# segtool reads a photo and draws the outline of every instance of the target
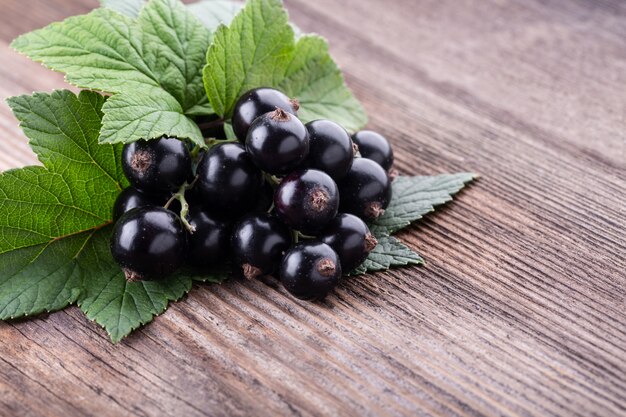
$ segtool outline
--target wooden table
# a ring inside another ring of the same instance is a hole
[[[302,29],[326,35],[350,85],[369,111],[371,126],[393,140],[399,170],[410,175],[474,170],[483,176],[455,202],[400,236],[428,259],[426,266],[351,279],[323,304],[300,303],[287,296],[284,290],[260,283],[199,286],[187,297],[119,345],[111,345],[104,332],[74,308],[34,319],[0,324],[0,416],[126,416],[395,415],[626,416],[626,3],[620,0],[389,0],[286,0],[293,19]],[[16,35],[96,6],[95,0],[2,0],[0,19],[0,96],[65,87],[61,78],[9,50],[7,44]],[[6,105],[0,106],[0,170],[36,162]]]

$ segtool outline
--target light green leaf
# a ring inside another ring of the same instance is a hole
[[[393,233],[409,225],[413,222],[420,219],[426,214],[435,210],[436,206],[444,204],[452,200],[452,196],[458,192],[468,183],[477,178],[477,174],[469,173],[461,173],[457,174],[445,174],[433,176],[398,177],[393,183],[393,199],[383,215],[369,226],[374,234],[388,234]]]
[[[352,275],[360,275],[369,272],[383,271],[393,267],[398,267],[402,266],[423,264],[424,262],[421,256],[417,254],[394,237],[382,235],[383,236],[377,236],[378,244],[365,261],[358,267],[349,274]]]
[[[243,7],[243,3],[237,1],[219,0],[205,0],[187,5],[189,9],[212,33],[215,32],[220,25],[228,25],[234,17]]]
[[[305,123],[316,119],[330,119],[340,124],[349,131],[357,131],[367,123],[367,117],[364,109],[345,84],[342,73],[329,55],[327,42],[321,37],[314,35],[306,35],[299,39],[291,60],[286,68],[284,78],[277,87],[291,97],[297,98],[300,104],[299,116]]]
[[[104,98],[96,93],[84,92],[77,96],[68,91],[57,91],[51,94],[39,94],[10,98],[9,103],[30,141],[31,146],[44,166],[7,171],[0,175],[0,265],[0,315],[2,319],[58,309],[74,301],[78,295],[80,274],[76,271],[76,262],[93,231],[110,221],[113,202],[126,183],[118,163],[121,153],[121,146],[99,146],[97,141]]]
[[[132,100],[121,98],[117,104],[132,103],[128,113],[135,113],[139,104],[145,109],[153,106],[152,111],[143,113],[150,114],[127,136],[108,134],[101,139],[106,142],[131,142],[142,138],[149,139],[171,134],[162,121],[174,112],[184,115],[191,109],[193,114],[210,113],[211,109],[203,90],[202,71],[205,61],[205,54],[210,42],[210,32],[177,0],[151,0],[141,11],[137,20],[106,8],[98,9],[86,15],[76,16],[22,36],[13,42],[12,47],[54,70],[65,73],[68,82],[79,87],[132,96]],[[182,122],[177,133],[180,138],[188,138],[203,146],[202,138],[197,129],[180,129]],[[103,130],[110,133],[113,129],[107,124],[127,121],[129,117],[117,105],[115,115],[119,119],[108,116]],[[160,103],[148,96],[158,89],[166,104]],[[191,120],[185,126],[191,126]]]
[[[138,17],[142,7],[145,5],[146,1],[144,0],[99,0],[102,7],[110,8],[111,9],[130,17],[134,18]]]
[[[207,64],[204,70],[204,83],[209,100],[215,112],[221,116],[230,116],[236,100],[245,92],[255,87],[278,85],[285,67],[289,61],[294,48],[294,34],[288,23],[288,17],[279,0],[250,0],[242,11],[236,16],[228,27],[220,26],[214,35],[214,40],[207,53]]]

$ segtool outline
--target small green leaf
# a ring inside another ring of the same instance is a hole
[[[384,235],[377,237],[378,244],[365,261],[358,267],[354,270],[350,272],[350,275],[360,275],[369,272],[383,271],[393,267],[398,267],[402,266],[423,264],[424,262],[421,256],[417,254],[394,237]]]
[[[250,0],[242,11],[234,18],[229,26],[220,26],[214,35],[214,40],[207,53],[207,64],[204,70],[204,83],[209,100],[215,112],[221,116],[230,116],[236,100],[245,92],[255,87],[264,86],[276,86],[280,82],[285,66],[289,61],[294,48],[294,33],[288,23],[288,17],[279,0]]]
[[[152,0],[142,8],[138,18],[134,19],[106,8],[100,8],[86,15],[72,17],[60,23],[54,23],[42,29],[21,36],[12,43],[13,48],[52,69],[65,73],[68,82],[79,87],[119,94],[127,97],[116,98],[113,114],[106,117],[102,140],[109,143],[151,139],[171,134],[167,124],[173,120],[172,113],[178,113],[177,137],[190,139],[204,147],[203,138],[191,120],[183,122],[184,115],[189,111],[208,114],[211,110],[203,90],[202,71],[211,34],[178,0]],[[140,118],[132,128],[125,129],[124,134],[113,134],[116,127],[127,122],[138,114]],[[127,113],[121,106],[129,105]]]
[[[307,35],[300,38],[297,43],[292,58],[285,71],[284,78],[277,87],[291,97],[297,98],[300,104],[299,116],[305,123],[316,119],[330,119],[340,124],[349,131],[355,131],[363,127],[367,122],[367,117],[364,109],[345,84],[342,73],[329,54],[327,40],[315,35]]]
[[[134,18],[138,17],[142,7],[145,5],[146,1],[144,0],[99,0],[102,7],[109,8],[127,16]]]
[[[422,218],[425,214],[434,211],[435,207],[446,203],[452,200],[452,196],[458,192],[468,183],[478,177],[474,173],[460,173],[458,174],[445,174],[433,176],[398,177],[393,183],[393,199],[383,215],[372,224],[370,228],[374,234],[391,234],[409,225],[413,222]]]

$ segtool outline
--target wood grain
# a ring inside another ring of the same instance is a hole
[[[483,178],[451,205],[400,236],[426,257],[428,265],[348,280],[325,303],[298,303],[273,284],[230,282],[220,286],[199,286],[185,299],[119,345],[111,345],[104,333],[74,308],[34,319],[0,324],[0,416],[155,415],[207,416],[292,415],[626,416],[626,89],[626,3],[619,0],[484,0],[307,1],[286,0],[293,20],[303,29],[325,35],[350,84],[371,115],[370,126],[393,140],[399,170],[410,175],[476,170]],[[96,6],[93,0],[3,0],[0,30],[0,96],[64,87],[62,79],[8,50],[8,42],[18,34]],[[0,107],[0,170],[36,161],[5,104]]]

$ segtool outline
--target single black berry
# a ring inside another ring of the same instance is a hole
[[[254,163],[262,170],[271,174],[282,175],[290,172],[301,164],[309,153],[309,138],[306,128],[297,117],[279,108],[259,117],[251,125],[246,138],[246,149]]]
[[[230,246],[231,226],[230,222],[211,213],[201,208],[196,207],[192,207],[187,218],[188,222],[193,226],[194,232],[188,236],[188,259],[190,263],[196,266],[210,266],[224,261],[228,256],[230,252]]]
[[[354,134],[352,138],[357,145],[360,153],[362,157],[373,160],[381,166],[384,170],[389,171],[393,165],[394,159],[393,151],[391,146],[385,137],[373,131],[363,130]]]
[[[235,135],[241,142],[245,142],[248,131],[254,120],[265,113],[273,111],[278,108],[297,116],[297,111],[299,106],[296,100],[292,100],[280,91],[270,88],[258,88],[249,91],[241,96],[234,107],[232,120],[232,124]]]
[[[111,239],[111,253],[116,262],[120,265],[129,281],[161,279],[166,277],[176,271],[184,262],[186,250],[186,233],[178,216],[172,212],[162,207],[138,207],[122,215],[116,224]]]
[[[266,213],[257,213],[245,216],[234,228],[231,239],[232,252],[235,264],[241,274],[248,279],[252,279],[271,274],[276,271],[282,257],[292,243],[291,231],[276,218]]]
[[[341,263],[342,269],[346,273],[351,271],[362,263],[376,246],[377,242],[376,238],[371,234],[367,225],[358,217],[351,214],[341,213],[327,225],[327,227],[318,235],[318,239],[332,247],[338,255]]]
[[[310,142],[310,148],[306,163],[307,167],[317,169],[325,172],[334,179],[337,180],[345,176],[350,168],[354,157],[354,153],[353,142],[345,129],[336,123],[329,120],[317,120],[307,123],[306,127],[309,134]]]
[[[235,216],[255,207],[258,195],[263,183],[263,177],[261,172],[253,163],[242,145],[235,143],[218,144],[209,150],[199,165],[197,170],[198,180],[197,184],[198,194],[205,206],[212,211],[218,211]]]
[[[131,186],[123,190],[116,199],[113,210],[113,219],[117,220],[125,213],[137,207],[152,206],[163,206],[166,202],[166,198],[160,198],[154,195],[144,193]]]
[[[155,194],[166,194],[178,190],[180,186],[192,177],[192,164],[188,147],[181,141],[174,138],[163,138],[148,141],[142,140],[125,145],[123,149],[122,160],[123,171],[130,182],[134,187],[142,191]]]
[[[337,253],[326,243],[314,242],[303,242],[296,245],[286,254],[281,263],[280,270],[280,278],[287,291],[297,298],[307,300],[322,299],[335,287],[342,273],[342,269]]]
[[[391,182],[385,170],[378,164],[370,159],[362,158],[356,158],[349,172],[338,184],[340,189],[341,201],[340,210],[343,212],[352,213],[365,220],[374,220],[383,214],[391,199],[392,193]]]
[[[274,201],[276,213],[289,227],[307,234],[313,234],[321,229],[336,216],[339,205],[339,194],[337,186],[333,179],[327,174],[321,171],[312,169],[300,170],[285,177],[275,192]]]

